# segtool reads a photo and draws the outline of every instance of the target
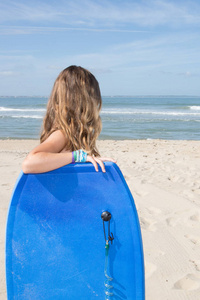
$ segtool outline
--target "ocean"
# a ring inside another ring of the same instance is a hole
[[[101,113],[103,128],[101,133],[99,139],[110,139],[114,140],[133,139],[155,139],[178,140],[200,140],[200,97],[192,96],[103,96],[103,105]],[[0,97],[0,139],[39,139],[42,121],[46,108],[46,104],[48,100],[46,97]]]

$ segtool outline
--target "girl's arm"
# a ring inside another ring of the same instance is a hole
[[[67,140],[61,130],[57,130],[50,135],[46,140],[31,151],[28,155],[24,161],[22,165],[22,169],[24,173],[42,173],[50,171],[71,163],[72,161],[72,152],[63,151],[66,145]],[[89,155],[87,157],[87,162],[91,162],[94,166],[95,170],[98,171],[98,163],[104,173],[105,171],[105,167],[102,161],[108,161],[117,162],[114,160],[109,158],[93,157]]]
[[[62,153],[60,153],[64,148],[66,144],[66,139],[62,131],[58,130],[54,132],[46,139],[46,140],[31,151],[28,155],[24,161],[22,165],[22,169],[24,173],[41,173],[50,171],[56,169],[72,162],[72,153],[68,152]]]

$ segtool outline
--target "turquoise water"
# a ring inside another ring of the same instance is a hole
[[[99,139],[158,139],[181,140],[200,140],[200,97],[178,96],[136,96],[132,97],[122,96],[116,97],[103,97],[103,106],[101,114],[103,128]],[[45,113],[46,105],[48,99],[44,97],[0,97],[0,139],[38,139],[43,117]]]

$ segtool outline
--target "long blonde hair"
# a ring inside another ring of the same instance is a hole
[[[71,66],[62,71],[57,78],[54,84],[47,106],[46,116],[44,117],[42,133],[40,139],[41,142],[45,141],[51,133],[59,129],[65,134],[67,140],[66,149],[70,151],[81,149],[85,150],[91,155],[99,156],[99,153],[96,146],[96,140],[101,131],[102,126],[101,123],[101,119],[99,115],[102,104],[101,95],[99,85],[95,77],[87,70],[81,67]]]

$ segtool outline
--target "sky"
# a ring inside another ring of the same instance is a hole
[[[121,0],[50,0],[40,1],[10,0],[4,1],[0,0],[0,96],[7,96],[49,96],[55,79],[62,70],[70,65],[79,65],[91,71],[99,82],[101,90],[103,96],[126,95],[200,95],[200,0],[178,0],[174,1],[158,0],[135,1]]]

